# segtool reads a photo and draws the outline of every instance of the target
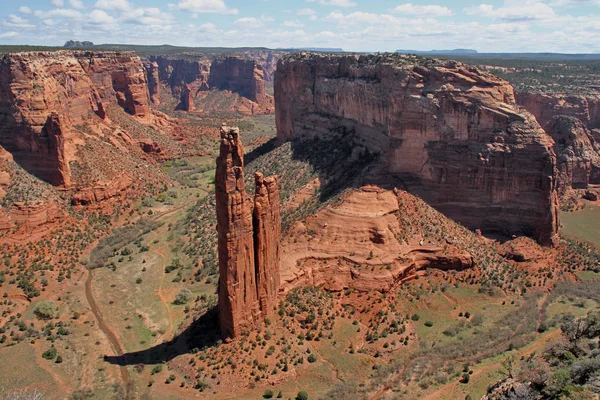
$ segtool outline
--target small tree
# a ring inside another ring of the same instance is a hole
[[[177,294],[174,302],[176,305],[180,305],[185,304],[192,298],[192,294],[190,290],[189,289],[184,287]]]
[[[58,309],[55,303],[51,301],[42,301],[35,306],[34,312],[36,316],[40,319],[45,320],[53,319],[58,317]]]
[[[264,392],[263,397],[263,398],[268,399],[272,398],[274,396],[274,392],[270,389],[268,389]]]
[[[305,391],[299,391],[295,399],[296,400],[308,400],[308,393]]]

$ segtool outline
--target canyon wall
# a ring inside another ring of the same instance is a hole
[[[239,129],[230,127],[221,127],[221,136],[220,152],[216,162],[215,185],[218,240],[219,270],[220,275],[218,292],[221,333],[225,337],[235,337],[253,329],[273,312],[276,302],[279,284],[279,245],[281,229],[281,221],[279,213],[279,194],[276,177],[267,178],[257,175],[254,214],[252,213],[250,199],[245,191],[243,149]]]
[[[95,118],[102,120],[106,118],[105,107],[111,104],[116,104],[132,115],[143,117],[150,112],[146,76],[139,57],[130,52],[106,52],[59,51],[55,52],[35,52],[7,54],[0,61],[0,143],[26,171],[54,185],[68,187],[72,184],[69,162],[75,154],[78,138],[72,132],[73,126],[89,124]]]
[[[149,62],[157,64],[159,79],[168,86],[175,97],[179,97],[181,92],[186,84],[190,85],[194,91],[203,90],[208,90],[208,78],[210,73],[211,63],[210,59],[202,57],[199,60],[192,57],[185,57],[184,55],[172,57],[171,56],[149,56]]]
[[[381,163],[378,171],[365,178],[373,182],[405,188],[452,218],[473,229],[504,234],[527,234],[547,245],[556,244],[558,223],[556,180],[556,157],[553,150],[553,141],[543,130],[532,115],[515,105],[514,91],[509,83],[474,67],[451,61],[434,60],[404,55],[360,55],[339,56],[305,53],[298,53],[280,60],[275,77],[275,87],[277,134],[280,142],[302,137],[336,135],[342,140],[352,140],[356,146],[380,154]]]
[[[548,94],[532,92],[516,92],[516,102],[534,115],[541,126],[545,128],[552,120],[554,116],[561,115],[569,116],[578,118],[588,129],[600,129],[600,94],[580,95],[556,94]]]
[[[264,72],[262,66],[254,60],[250,60],[240,57],[229,56],[224,58],[219,58],[213,61],[210,69],[209,86],[220,90],[229,90],[260,104],[264,103],[267,97],[264,80]]]

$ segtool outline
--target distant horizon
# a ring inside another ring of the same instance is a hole
[[[309,47],[340,48],[352,52],[392,52],[398,49],[415,49],[419,51],[438,49],[472,48],[481,53],[533,53],[600,54],[600,44],[597,40],[600,23],[600,0],[480,0],[474,3],[466,0],[415,0],[410,2],[375,0],[290,0],[282,3],[271,0],[252,2],[235,0],[23,0],[0,8],[0,45],[62,46],[67,40],[87,40],[97,43],[115,43],[149,45],[158,39],[176,46],[299,48]]]
[[[0,44],[0,47],[36,47],[63,48],[66,50],[71,50],[83,49],[86,47],[64,47],[68,41],[81,42],[92,42],[94,47],[112,46],[153,47],[169,47],[187,49],[209,49],[213,48],[224,49],[264,49],[276,51],[297,50],[332,52],[355,53],[394,53],[444,55],[458,55],[463,56],[474,55],[500,55],[504,54],[509,55],[566,55],[579,56],[596,55],[600,56],[600,52],[590,52],[586,53],[568,52],[538,51],[489,52],[483,52],[475,49],[464,47],[449,49],[431,49],[427,50],[411,49],[397,49],[393,51],[388,51],[366,50],[362,51],[348,50],[340,48],[331,48],[315,46],[289,47],[245,46],[185,46],[166,43],[158,44],[114,43],[96,43],[91,40],[70,39],[61,45],[31,44],[18,43],[12,44]]]

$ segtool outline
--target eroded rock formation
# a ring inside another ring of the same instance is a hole
[[[596,184],[600,183],[600,147],[596,142],[590,132],[582,122],[577,117],[560,116],[556,116],[546,125],[546,132],[554,139],[555,144],[554,148],[557,156],[558,164],[558,186],[560,195],[565,195],[571,189],[586,189],[589,184]]]
[[[144,63],[144,67],[146,71],[148,84],[148,90],[150,98],[153,104],[158,105],[160,104],[159,94],[160,92],[160,87],[159,68],[157,63],[148,61]]]
[[[279,243],[281,227],[279,212],[279,195],[276,177],[266,178],[256,175],[257,189],[255,198],[254,227],[250,199],[245,191],[243,149],[239,129],[230,127],[221,127],[220,153],[217,162],[215,180],[219,265],[220,278],[219,283],[219,303],[221,332],[224,337],[235,337],[254,328],[270,313],[276,302],[279,282]]]
[[[106,106],[117,104],[130,114],[141,117],[149,113],[149,102],[146,77],[139,57],[130,52],[108,52],[59,51],[55,52],[39,52],[17,53],[5,55],[0,62],[0,143],[25,170],[55,185],[67,187],[71,185],[70,163],[76,152],[79,138],[72,132],[75,126],[89,126],[93,118],[106,119]]]
[[[276,118],[279,141],[300,137],[338,135],[341,140],[352,140],[356,144],[381,155],[380,171],[369,178],[374,182],[383,181],[389,184],[406,188],[449,216],[473,229],[510,234],[524,234],[533,236],[543,244],[554,244],[557,237],[557,222],[556,159],[553,149],[553,141],[538,124],[533,116],[515,105],[514,90],[509,83],[477,68],[456,62],[425,59],[403,55],[379,55],[345,56],[299,53],[280,60],[275,77]]]
[[[190,112],[195,110],[194,99],[194,92],[188,84],[185,84],[182,89],[180,98],[180,102],[177,107],[178,110],[186,111]]]

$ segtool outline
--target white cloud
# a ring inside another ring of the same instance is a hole
[[[72,8],[78,9],[82,9],[85,7],[83,2],[80,0],[70,0],[70,4]]]
[[[540,20],[554,18],[556,15],[551,7],[537,0],[505,0],[503,7],[497,7],[487,4],[482,4],[463,9],[468,15],[481,16],[499,19],[511,22],[518,22]]]
[[[274,22],[275,20],[276,19],[270,16],[267,16],[263,14],[261,16],[261,21],[266,22],[264,23]]]
[[[289,27],[293,27],[300,28],[304,26],[305,25],[298,20],[293,20],[295,21],[287,20],[289,21],[284,21],[282,24],[282,26]]]
[[[98,0],[95,4],[96,8],[104,10],[110,10],[127,11],[131,9],[132,7],[127,0]]]
[[[316,11],[310,8],[304,8],[296,11],[296,15],[301,16],[308,16],[315,15],[316,13]]]
[[[66,9],[61,8],[48,11],[34,11],[34,15],[40,19],[57,18],[63,18],[73,20],[78,20],[82,19],[82,15],[79,11],[72,9]]]
[[[305,0],[308,2],[316,2],[319,4],[328,6],[347,7],[353,7],[357,5],[357,3],[353,1],[349,0]]]
[[[209,13],[232,14],[238,14],[238,10],[234,8],[232,9],[228,8],[223,0],[183,0],[176,4],[169,4],[169,9],[177,9],[197,13]]]
[[[17,10],[21,13],[26,14],[32,14],[32,9],[26,6],[22,6]]]
[[[9,14],[6,21],[1,24],[4,26],[12,29],[25,30],[33,30],[37,28],[35,24],[30,21],[26,19],[13,14]]]
[[[159,8],[151,7],[149,8],[138,8],[126,13],[121,17],[120,22],[128,23],[137,25],[158,26],[164,26],[173,22],[175,20],[171,14],[161,11]]]
[[[4,39],[11,38],[18,36],[18,33],[13,31],[8,31],[10,32],[1,33],[0,35],[0,39]]]
[[[93,24],[98,25],[109,25],[115,23],[115,19],[104,11],[100,10],[95,10],[90,13],[89,17],[89,21]]]
[[[234,25],[238,26],[243,29],[255,29],[260,28],[264,26],[263,22],[253,17],[243,17],[245,18],[240,18],[234,21]]]
[[[454,14],[448,7],[437,5],[414,5],[411,3],[408,3],[399,5],[393,9],[393,12],[401,14],[436,17],[443,16],[450,16]]]
[[[51,2],[53,6],[58,7],[64,7],[64,0],[52,0]]]

